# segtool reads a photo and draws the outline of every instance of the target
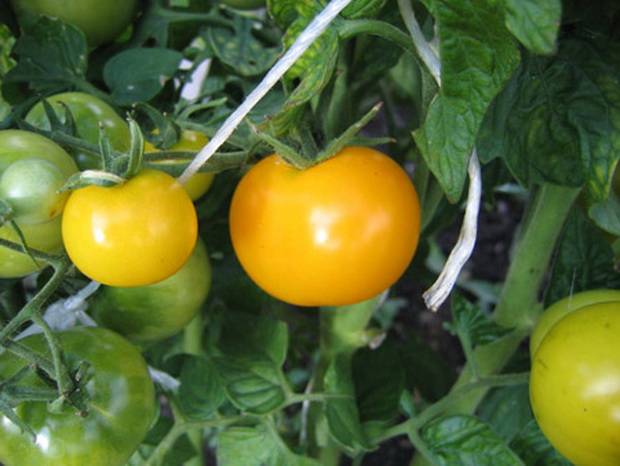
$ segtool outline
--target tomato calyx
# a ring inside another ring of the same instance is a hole
[[[296,140],[292,141],[299,149],[281,141],[251,124],[251,129],[260,140],[268,145],[284,160],[290,165],[300,170],[304,170],[330,159],[342,151],[345,147],[359,145],[358,133],[377,115],[383,105],[380,101],[372,107],[363,117],[348,128],[339,136],[333,139],[323,150],[317,151],[317,144],[310,132],[300,129],[297,133]],[[369,145],[377,145],[391,141],[384,138],[377,139],[365,138],[363,142]]]

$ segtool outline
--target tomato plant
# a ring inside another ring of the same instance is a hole
[[[617,441],[620,430],[620,422],[616,415],[620,405],[620,389],[618,385],[620,378],[620,301],[589,304],[574,311],[550,328],[533,359],[530,387],[532,407],[537,420],[546,436],[559,451],[575,464],[609,466],[618,464],[620,460],[620,449]]]
[[[128,125],[109,104],[94,96],[80,92],[66,92],[46,98],[61,121],[65,121],[65,105],[75,121],[77,136],[92,144],[99,144],[100,128],[103,130],[113,149],[121,152],[128,150],[130,139]],[[29,112],[25,118],[28,123],[38,128],[49,130],[50,124],[43,103],[39,102]],[[81,170],[99,168],[100,162],[96,155],[81,150],[72,150],[74,157]]]
[[[199,151],[207,144],[208,140],[205,135],[197,131],[187,130],[182,130],[179,141],[167,150],[172,151],[191,151],[195,152]],[[184,187],[191,199],[195,201],[203,196],[209,189],[213,181],[215,175],[212,173],[196,173],[185,183]],[[157,152],[157,148],[147,141],[145,144],[145,153]]]
[[[78,418],[90,401],[83,394],[90,381],[110,374],[73,349],[66,337],[82,325],[108,327],[139,346],[155,384],[160,411],[148,435],[118,445],[112,460],[92,446],[96,459],[55,459],[55,464],[121,463],[133,466],[217,466],[299,465],[482,466],[618,464],[616,318],[620,286],[619,250],[620,214],[618,187],[620,149],[620,3],[577,0],[502,1],[354,0],[345,6],[332,0],[144,0],[0,2],[0,432],[34,431],[42,439],[42,420],[69,413],[74,438],[82,439],[90,418]],[[93,337],[85,347],[104,348],[119,362],[113,343]],[[43,451],[36,437],[34,444],[19,443],[20,454]],[[132,439],[125,427],[110,423],[110,434]],[[125,398],[114,391],[107,406],[124,406]],[[34,10],[60,17],[77,28],[48,17],[26,14]],[[143,407],[153,397],[145,392],[132,404]],[[8,134],[20,136],[13,145],[2,141]],[[7,376],[9,361],[21,370]]]
[[[170,175],[154,170],[145,170],[135,177],[119,185],[111,187],[90,186],[73,191],[67,202],[63,216],[62,229],[64,244],[70,258],[85,275],[102,283],[113,286],[139,286],[155,283],[171,276],[180,269],[193,251],[197,237],[197,223],[195,210],[191,201],[181,186]]]
[[[28,421],[36,436],[35,441],[21,431],[4,416],[0,425],[0,460],[7,466],[49,466],[62,464],[68,466],[91,464],[95,466],[121,466],[125,464],[137,446],[143,439],[155,416],[154,389],[148,374],[145,362],[135,347],[113,332],[102,329],[77,328],[59,335],[69,360],[87,361],[93,374],[84,387],[84,392],[88,395],[87,411],[82,418],[66,406],[57,412],[51,412],[45,402],[30,402],[21,404],[16,413],[22,419]],[[0,356],[0,372],[3,380],[8,380],[25,367],[26,363],[15,356],[5,353]],[[41,352],[45,347],[45,340],[41,334],[22,341],[31,349]],[[32,376],[20,382],[41,388],[46,385]]]
[[[241,264],[255,282],[269,293],[284,301],[304,306],[352,304],[373,297],[393,284],[404,272],[416,249],[420,227],[419,205],[416,191],[405,172],[387,156],[375,150],[359,147],[348,147],[330,160],[303,171],[297,170],[275,155],[265,158],[245,175],[235,192],[230,211],[230,229],[232,241]],[[347,180],[341,184],[335,180]]]
[[[103,2],[91,0],[71,0],[60,3],[53,0],[11,0],[13,7],[18,15],[35,14],[56,17],[67,23],[71,24],[82,30],[91,46],[95,46],[112,41],[128,27],[133,19],[137,8],[137,0],[114,0]]]
[[[92,312],[97,321],[103,325],[116,331],[137,342],[150,342],[170,337],[185,327],[201,308],[208,294],[211,282],[211,272],[206,249],[203,242],[199,240],[192,255],[178,272],[166,279],[152,285],[128,288],[114,287],[104,287],[94,300]]]

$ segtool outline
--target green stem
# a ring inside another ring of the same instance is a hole
[[[185,353],[189,354],[198,355],[202,353],[202,336],[204,323],[202,315],[200,311],[189,324],[185,328],[183,338],[183,348]],[[203,438],[203,432],[202,428],[195,428],[187,432],[189,438],[197,452],[197,456],[185,463],[185,466],[202,466],[204,463]]]
[[[9,352],[42,370],[50,377],[54,377],[54,364],[48,359],[34,351],[30,348],[18,342],[11,340],[7,340],[1,345]]]
[[[18,329],[20,325],[32,318],[33,314],[39,311],[45,303],[59,287],[65,276],[71,264],[65,256],[60,258],[50,258],[50,262],[54,269],[54,273],[52,277],[34,297],[19,311],[17,315],[0,330],[0,344],[2,344]]]

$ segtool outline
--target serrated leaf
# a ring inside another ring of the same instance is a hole
[[[525,466],[519,458],[489,426],[472,416],[457,415],[455,416],[441,418],[428,424],[421,432],[423,439],[434,454],[440,466],[470,465],[483,466]]]
[[[183,363],[181,371],[177,403],[186,418],[193,420],[205,420],[210,418],[225,400],[225,394],[218,374],[213,362],[204,357],[187,356]]]
[[[469,302],[462,296],[454,293],[452,303],[452,322],[445,326],[454,334],[459,336],[463,342],[463,340],[468,342],[474,347],[488,344],[509,333],[512,330],[501,326],[496,323],[477,306]]]
[[[277,25],[284,29],[286,28],[294,21],[298,14],[296,7],[300,0],[267,0],[267,6],[269,14],[273,18]]]
[[[505,0],[506,16],[506,26],[523,45],[534,53],[543,54],[550,54],[554,52],[562,13],[562,5],[560,0]]]
[[[553,303],[564,297],[581,291],[600,288],[606,288],[611,289],[620,288],[620,273],[614,267],[613,251],[599,230],[589,222],[580,211],[576,210],[570,215],[558,244],[558,250],[551,271],[551,275],[545,299],[546,304]]]
[[[370,449],[362,428],[359,414],[355,399],[355,390],[352,377],[351,357],[345,353],[335,357],[325,373],[324,383],[326,392],[337,397],[329,398],[325,405],[325,413],[330,434],[336,440],[351,454]]]
[[[553,447],[545,437],[534,419],[528,422],[511,443],[511,447],[520,457],[526,466],[572,466],[572,463],[567,460],[558,452]]]
[[[28,84],[32,90],[41,92],[66,88],[74,85],[76,81],[85,79],[87,64],[88,51],[85,37],[81,31],[75,27],[47,17],[42,17],[35,22],[27,26],[15,45],[13,52],[18,58],[17,65],[6,74],[3,83],[3,90],[10,84]]]
[[[466,177],[468,161],[476,140],[476,136],[488,106],[519,64],[519,53],[515,42],[504,24],[504,12],[497,2],[490,0],[482,0],[474,2],[452,2],[444,0],[424,0],[435,19],[438,26],[440,45],[442,89],[431,104],[426,120],[421,128],[414,132],[414,138],[424,158],[451,201],[455,202],[460,198]]]
[[[211,28],[207,30],[206,36],[216,57],[223,63],[231,68],[234,73],[247,77],[261,75],[271,67],[281,52],[280,48],[266,48],[262,42],[255,38],[252,32],[254,21],[240,16],[235,16],[233,22],[233,29],[227,28]]]
[[[104,81],[111,91],[113,100],[120,105],[128,105],[138,102],[147,102],[158,94],[176,72],[183,57],[181,53],[172,49],[160,48],[132,48],[121,52],[111,58],[106,62],[103,72]]]
[[[547,182],[573,187],[586,186],[589,198],[593,203],[607,198],[614,168],[620,156],[620,81],[611,50],[584,39],[570,39],[563,42],[557,55],[552,58],[526,56],[519,70],[491,107],[479,136],[479,155],[484,162],[502,156],[510,170],[521,184],[528,187],[538,183]]]

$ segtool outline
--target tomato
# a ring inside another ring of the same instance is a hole
[[[148,373],[146,363],[137,349],[119,335],[103,328],[76,328],[59,334],[68,361],[85,361],[90,364],[92,377],[86,384],[88,415],[84,417],[77,416],[74,408],[64,407],[61,412],[51,413],[45,402],[22,402],[16,409],[17,415],[33,429],[36,435],[35,443],[6,417],[0,414],[0,461],[6,466],[123,466],[144,437],[156,414],[154,387]],[[22,360],[6,352],[0,355],[0,380],[6,380],[28,364]],[[46,351],[46,342],[42,335],[36,335],[21,341],[26,345],[40,352]],[[28,375],[21,383],[28,387],[46,387],[43,381],[33,375]]]
[[[62,235],[68,255],[79,270],[92,279],[111,286],[140,286],[155,283],[169,277],[179,270],[192,253],[197,240],[197,215],[191,200],[178,182],[167,173],[147,169],[122,184],[110,187],[90,186],[76,190],[71,194],[65,208],[62,225]]]
[[[220,3],[233,7],[233,8],[245,10],[248,9],[256,9],[265,6],[265,0],[220,0]]]
[[[202,133],[191,130],[183,130],[178,142],[167,150],[174,151],[187,151],[198,152],[207,144],[208,138]],[[214,173],[195,173],[184,186],[191,199],[195,201],[204,195],[210,187],[214,178]],[[156,152],[159,150],[149,142],[145,142],[144,153],[151,153]]]
[[[554,325],[570,313],[583,307],[598,303],[620,301],[620,290],[599,289],[586,291],[571,295],[555,303],[545,310],[538,321],[534,330],[530,337],[530,354],[533,357],[545,336]]]
[[[135,16],[138,0],[61,0],[11,0],[14,9],[18,16],[26,14],[36,14],[56,17],[65,22],[76,26],[84,33],[89,44],[94,47],[104,43],[110,42],[122,33],[131,23]]]
[[[420,208],[415,188],[402,168],[389,157],[375,150],[362,147],[349,147],[330,159],[306,170],[295,169],[277,156],[271,155],[257,164],[243,177],[234,194],[230,212],[230,230],[234,249],[243,267],[251,278],[268,293],[286,302],[303,306],[342,305],[358,302],[376,295],[391,286],[403,273],[412,259],[418,240],[420,224]]]
[[[44,137],[34,133],[17,130],[0,130],[0,196],[13,208],[15,221],[22,232],[28,246],[49,253],[58,253],[62,251],[62,242],[60,216],[67,196],[56,192],[73,173],[77,172],[77,167],[69,155],[58,145]],[[0,246],[0,278],[14,278],[24,276],[37,270],[46,264],[37,264],[26,254],[16,252]],[[20,239],[10,224],[6,224],[0,227],[0,238],[19,243]]]
[[[120,152],[126,152],[130,146],[130,135],[128,125],[124,119],[120,117],[112,107],[102,100],[89,94],[78,92],[66,92],[49,97],[45,100],[53,107],[60,120],[64,121],[65,112],[63,104],[68,107],[75,120],[76,130],[79,137],[92,144],[98,145],[99,141],[100,125],[111,143],[112,148]],[[50,126],[43,103],[39,102],[29,112],[26,117],[26,122],[38,128],[49,130]],[[92,169],[98,169],[100,165],[100,160],[98,156],[90,153],[74,150],[73,155],[81,170]]]
[[[180,331],[200,310],[209,292],[211,281],[211,271],[206,249],[203,242],[199,240],[192,255],[182,268],[174,275],[156,284],[140,287],[127,288],[117,287],[105,287],[96,295],[91,307],[91,313],[100,324],[112,329],[137,342],[149,342],[166,338]]]
[[[530,395],[533,412],[544,434],[561,454],[578,466],[618,466],[620,462],[620,301],[590,304],[569,314],[552,327],[542,341],[533,359],[530,383]]]

